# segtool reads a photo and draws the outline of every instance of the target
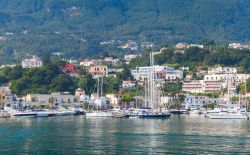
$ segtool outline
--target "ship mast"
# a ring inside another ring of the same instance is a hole
[[[153,52],[151,52],[150,55],[150,65],[148,69],[147,70],[147,78],[145,84],[145,106],[151,108],[155,108],[156,104],[155,106],[155,78],[154,59]]]

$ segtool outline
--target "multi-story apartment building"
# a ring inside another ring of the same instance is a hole
[[[177,70],[173,69],[175,68],[168,67],[164,70],[166,71],[166,75],[165,79],[170,80],[183,79],[183,71]]]
[[[170,67],[164,66],[154,65],[156,66],[151,66],[139,67],[134,70],[131,71],[132,74],[136,80],[143,80],[148,77],[148,73],[153,72],[155,76],[155,79],[160,80],[165,80],[163,79],[171,80],[182,79],[183,77],[183,71],[177,70],[173,70],[175,69]]]
[[[90,66],[88,70],[90,74],[91,74],[95,77],[97,77],[107,75],[108,71],[108,67],[103,65],[97,65],[95,66]]]
[[[237,74],[237,68],[229,67],[219,67],[215,68],[208,68],[208,74]]]
[[[182,91],[194,93],[203,93],[204,91],[203,87],[203,83],[202,80],[198,80],[196,81],[184,82],[182,86]]]
[[[246,81],[250,76],[249,74],[214,74],[210,75],[205,75],[204,78],[205,81],[221,81],[223,83],[234,83],[238,84],[246,82]]]

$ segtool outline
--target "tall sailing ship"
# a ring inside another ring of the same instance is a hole
[[[143,80],[145,81],[144,86],[145,84],[145,89],[144,94],[145,92],[144,103],[144,108],[140,110],[139,114],[138,114],[140,118],[168,118],[172,115],[168,112],[163,112],[160,107],[162,92],[161,94],[160,84],[157,84],[156,79],[156,73],[154,67],[154,54],[152,51],[150,54],[150,68],[149,66],[147,73],[147,77]]]

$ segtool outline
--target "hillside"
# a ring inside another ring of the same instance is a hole
[[[205,39],[213,40],[217,43],[242,42],[250,42],[250,1],[246,0],[171,0],[70,0],[0,0],[0,63],[6,63],[20,60],[20,58],[25,57],[27,52],[33,54],[43,55],[44,53],[61,52],[65,53],[65,56],[78,58],[106,51],[110,52],[131,52],[128,50],[120,50],[117,46],[125,43],[129,40],[133,40],[139,42],[150,42],[156,45],[169,44],[180,42],[200,43]],[[103,46],[99,42],[112,40],[111,39],[119,40],[118,44],[117,42]]]

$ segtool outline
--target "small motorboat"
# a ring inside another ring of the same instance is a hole
[[[4,110],[1,110],[0,113],[0,118],[7,118],[12,116],[6,111]]]
[[[97,111],[95,112],[86,113],[86,117],[113,117],[113,114],[109,112],[105,112],[104,110],[104,112],[100,111],[101,112]]]

